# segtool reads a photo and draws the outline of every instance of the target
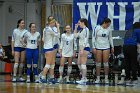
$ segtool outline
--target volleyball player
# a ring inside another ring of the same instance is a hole
[[[43,32],[44,36],[43,34],[44,38],[43,36],[44,45],[44,49],[46,61],[46,63],[45,68],[44,66],[42,73],[41,71],[40,82],[45,83],[46,81],[46,74],[47,74],[49,69],[54,69],[53,56],[54,58],[54,37],[60,37],[60,33],[58,29],[58,32],[55,32],[53,29],[53,28],[55,25],[55,23],[57,27],[59,30],[59,24],[56,24],[56,20],[55,19],[52,19],[48,20],[48,27],[47,25]],[[53,76],[53,74],[50,75],[52,75],[50,79],[49,80],[50,83],[54,83],[54,78],[52,78]]]
[[[17,23],[17,27],[18,28],[14,29],[12,36],[12,54],[14,57],[15,61],[13,71],[13,76],[12,81],[15,82],[17,81],[17,77],[15,76],[17,76],[17,72],[19,73],[19,77],[18,80],[20,81],[24,81],[26,80],[22,78],[22,73],[25,60],[25,47],[22,43],[21,40],[24,34],[28,32],[26,31],[28,30],[24,29],[25,24],[23,19],[20,19],[20,21],[19,19]],[[18,72],[18,67],[19,67],[19,71]]]
[[[31,32],[27,32],[24,36],[24,39],[27,44],[26,47],[26,57],[27,61],[26,59],[27,67],[27,73],[26,71],[27,75],[27,81],[25,82],[29,83],[30,81],[30,75],[32,67],[33,67],[33,72],[35,76],[35,82],[38,83],[39,82],[38,75],[37,66],[38,64],[39,50],[38,48],[41,37],[40,38],[40,33],[36,31],[36,27],[35,23],[30,23],[29,27],[30,31]]]
[[[61,35],[61,39],[60,50],[59,51],[61,55],[60,63],[59,70],[60,76],[58,82],[61,82],[62,80],[63,73],[65,61],[68,60],[68,67],[66,81],[67,83],[70,82],[69,79],[70,74],[72,70],[72,57],[75,57],[75,54],[77,49],[76,38],[75,39],[74,34],[72,34],[70,25],[66,25],[65,27],[66,33],[64,33]]]
[[[82,75],[82,77],[80,81],[75,81],[79,84],[86,84],[87,80],[86,76],[87,72],[86,61],[87,63],[87,56],[90,51],[89,39],[88,41],[89,37],[89,34],[88,23],[87,19],[83,18],[82,18],[77,22],[79,23],[75,25],[75,28],[74,33],[75,37],[79,37],[79,48],[78,59],[78,63],[77,63]],[[80,26],[81,29],[78,33],[77,31],[78,26]]]
[[[92,41],[93,53],[95,54],[96,64],[96,74],[97,78],[95,82],[96,83],[100,83],[100,76],[101,62],[103,62],[105,75],[105,83],[109,83],[108,77],[109,69],[109,62],[108,64],[109,60],[110,49],[111,47],[111,51],[113,54],[114,50],[112,35],[112,31],[109,29],[110,23],[111,25],[111,20],[109,18],[105,18],[101,23],[101,24],[96,26],[94,29],[92,37]]]

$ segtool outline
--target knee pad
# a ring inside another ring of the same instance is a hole
[[[107,62],[102,63],[104,64],[104,67],[109,67],[109,63]]]
[[[51,65],[47,64],[46,63],[45,68],[49,69],[51,67],[49,66]]]
[[[37,68],[37,64],[33,64],[33,68]]]
[[[68,66],[68,71],[66,72],[71,73],[72,69],[72,66]]]
[[[14,64],[14,68],[18,68],[18,65],[20,64],[16,63]]]
[[[64,67],[62,66],[59,67],[59,72],[62,73],[63,73]]]
[[[96,62],[96,67],[101,67],[101,62]]]
[[[19,68],[23,68],[24,64],[25,63],[20,63]]]
[[[31,64],[27,64],[27,68],[31,68]]]
[[[56,64],[52,64],[51,66],[50,64],[50,69],[54,69],[55,65]]]
[[[81,64],[81,69],[87,69],[87,68],[85,64]]]

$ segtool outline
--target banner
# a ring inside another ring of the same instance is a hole
[[[135,22],[139,22],[140,20],[140,0],[73,0],[73,28],[80,18],[86,18],[88,21],[89,25],[89,29],[92,30],[96,25],[100,24],[105,17],[107,17],[111,19],[111,24],[110,28],[114,30],[126,30],[130,29],[133,23]]]

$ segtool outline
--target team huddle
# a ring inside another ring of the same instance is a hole
[[[22,72],[24,64],[26,57],[27,71],[26,69],[27,78],[26,82],[31,82],[30,78],[31,68],[32,68],[35,77],[35,81],[34,82],[38,83],[38,82],[55,84],[56,80],[54,76],[55,60],[57,51],[59,52],[61,56],[60,60],[59,73],[59,77],[58,82],[61,82],[63,78],[63,73],[65,61],[68,60],[67,73],[66,82],[70,82],[69,77],[71,73],[72,69],[72,58],[76,56],[76,51],[78,51],[78,57],[77,64],[79,69],[82,76],[81,80],[77,81],[76,82],[80,84],[85,84],[89,80],[86,78],[87,70],[87,65],[86,67],[88,53],[91,51],[89,42],[89,38],[90,32],[88,28],[88,23],[87,19],[83,18],[79,19],[78,23],[76,25],[75,23],[75,28],[73,32],[72,29],[70,25],[66,25],[65,28],[65,32],[61,35],[60,32],[60,25],[51,15],[48,19],[46,26],[43,31],[43,35],[41,36],[39,32],[36,31],[36,27],[35,23],[31,23],[29,26],[29,31],[24,28],[24,20],[20,19],[17,24],[17,28],[13,30],[12,39],[12,53],[14,57],[15,61],[13,69],[13,76],[12,80],[13,82],[20,81],[25,81],[25,80],[22,76]],[[100,76],[101,62],[103,62],[105,75],[105,83],[109,83],[108,77],[109,71],[109,54],[114,52],[114,48],[112,36],[112,32],[109,28],[111,21],[109,18],[105,18],[100,25],[98,25],[94,28],[92,36],[92,50],[96,60],[96,77],[95,83],[100,83]],[[38,71],[37,66],[38,68],[39,47],[41,42],[43,42],[43,51],[45,55],[46,62],[44,67],[40,73],[39,75]],[[48,75],[49,73],[49,77],[50,78],[46,79],[46,75]],[[77,45],[77,41],[78,39],[78,43]],[[17,73],[19,74],[17,77]]]

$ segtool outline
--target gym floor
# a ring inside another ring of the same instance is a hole
[[[0,93],[140,93],[140,85],[134,86],[118,86],[102,85],[85,85],[69,84],[58,84],[52,85],[37,83],[12,83],[10,79],[11,79],[11,76],[9,75],[0,75]]]

